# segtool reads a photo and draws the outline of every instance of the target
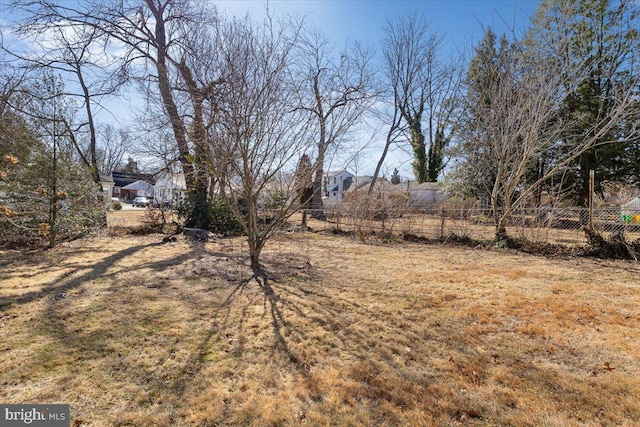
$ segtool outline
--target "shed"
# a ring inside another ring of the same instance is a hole
[[[444,184],[435,182],[426,182],[418,184],[416,181],[408,181],[405,183],[397,184],[397,186],[404,187],[408,193],[411,204],[415,206],[420,206],[444,203],[448,198],[444,191]]]

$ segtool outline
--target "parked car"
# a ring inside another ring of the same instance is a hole
[[[139,196],[134,198],[132,203],[133,207],[145,207],[149,206],[150,202],[150,201],[147,197]]]

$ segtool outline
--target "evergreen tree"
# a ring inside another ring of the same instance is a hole
[[[564,0],[545,0],[541,5],[534,21],[538,30],[547,39],[553,38],[560,29],[567,35],[565,49],[549,53],[555,55],[569,67],[583,69],[583,79],[574,86],[566,88],[567,94],[561,113],[562,119],[572,124],[561,138],[566,147],[575,146],[576,142],[600,131],[595,125],[616,107],[616,94],[622,91],[638,93],[634,74],[638,59],[638,8],[634,1],[584,0],[568,2]],[[565,187],[574,201],[583,206],[587,205],[588,199],[590,170],[595,170],[595,187],[597,192],[602,192],[602,182],[613,181],[629,183],[640,182],[637,165],[638,153],[637,140],[626,138],[629,126],[633,126],[638,109],[629,110],[629,115],[618,118],[616,126],[599,136],[596,144],[577,158],[566,175]],[[549,152],[547,167],[553,166],[556,152]]]
[[[391,184],[396,185],[401,183],[401,178],[399,172],[400,171],[396,168],[394,168],[393,172],[390,179]]]
[[[64,86],[58,78],[47,74],[29,92],[39,95],[30,99],[21,113],[14,111],[3,115],[13,117],[13,126],[0,129],[1,140],[9,133],[12,144],[3,144],[0,150],[12,150],[3,156],[0,177],[0,232],[5,242],[17,244],[44,244],[53,248],[59,240],[85,234],[90,229],[101,226],[105,209],[102,193],[97,191],[89,170],[79,162],[65,123],[74,110],[74,104],[64,97]]]
[[[295,176],[295,185],[301,209],[303,209],[302,216],[302,226],[307,226],[307,209],[312,199],[314,191],[312,179],[313,169],[311,161],[307,154],[303,154],[300,159],[297,166]]]
[[[138,165],[138,162],[133,159],[133,158],[129,156],[127,160],[126,164],[121,165],[121,167],[117,170],[120,172],[139,174],[140,172]]]
[[[495,157],[495,137],[493,120],[500,111],[494,104],[496,100],[492,95],[496,94],[504,81],[509,78],[506,73],[507,64],[511,62],[515,49],[503,35],[499,40],[491,28],[487,28],[482,39],[475,50],[475,54],[470,62],[465,82],[464,112],[461,116],[459,125],[460,131],[460,143],[454,151],[462,160],[453,170],[454,181],[453,193],[464,198],[472,198],[489,201],[492,196],[492,192],[496,178],[496,169],[486,161]]]

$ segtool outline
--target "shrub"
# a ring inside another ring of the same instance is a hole
[[[223,200],[219,199],[208,200],[203,200],[199,197],[191,197],[185,201],[178,205],[177,211],[180,218],[184,220],[185,227],[195,227],[205,229],[213,232],[227,234],[234,234],[242,231],[241,225],[231,210]]]
[[[117,211],[122,210],[122,205],[120,201],[112,201],[111,205],[111,209]]]

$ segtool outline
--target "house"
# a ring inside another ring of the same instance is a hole
[[[445,188],[443,183],[433,182],[426,182],[418,184],[416,181],[408,181],[406,182],[395,185],[407,192],[411,206],[420,206],[438,204],[446,202],[448,198],[444,191]]]
[[[112,194],[114,186],[114,182],[111,177],[102,175],[100,175],[100,183],[102,187],[103,191],[104,199],[105,203],[110,203],[112,198]]]
[[[160,205],[173,205],[180,201],[184,200],[187,190],[185,177],[184,173],[175,173],[165,172],[159,175],[153,187],[153,195],[154,203]]]
[[[359,176],[352,179],[352,184],[348,190],[344,192],[344,196],[350,199],[359,198],[369,193],[369,189],[371,182],[374,179],[370,176]],[[392,184],[384,177],[379,177],[376,182],[372,193],[378,195],[397,193],[404,191],[400,187]]]
[[[132,183],[122,187],[122,190],[126,190],[130,198],[134,198],[138,196],[143,196],[149,198],[153,198],[154,192],[154,186],[148,182],[143,180],[139,180]]]
[[[114,183],[112,197],[116,197],[122,200],[130,200],[136,197],[137,191],[124,189],[125,187],[138,181],[145,181],[149,183],[153,183],[153,175],[136,173],[120,172],[114,172],[110,175]]]
[[[371,176],[357,176],[353,178],[353,182],[351,186],[348,190],[349,191],[357,190],[365,186],[368,186],[374,178]]]
[[[330,171],[323,174],[323,185],[324,195],[330,202],[338,202],[342,200],[344,196],[344,192],[349,189],[353,182],[354,175],[346,170],[342,170],[338,171]]]

